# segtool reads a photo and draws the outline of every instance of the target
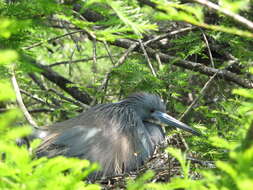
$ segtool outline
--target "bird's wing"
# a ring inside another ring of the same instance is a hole
[[[70,157],[78,157],[83,159],[87,159],[93,162],[97,162],[102,166],[102,171],[97,173],[98,176],[106,176],[118,174],[135,169],[142,165],[144,160],[151,155],[151,140],[146,129],[141,121],[137,119],[136,113],[128,108],[124,107],[119,107],[102,105],[96,107],[89,111],[80,115],[73,119],[53,125],[51,129],[51,133],[44,141],[38,149],[36,153],[39,157],[43,156],[52,157],[59,155]]]

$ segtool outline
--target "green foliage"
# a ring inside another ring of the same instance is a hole
[[[189,175],[188,177],[189,174],[190,168],[190,163],[188,162],[186,162],[186,155],[184,154],[182,154],[181,150],[176,149],[172,148],[167,148],[166,151],[171,155],[177,159],[179,161],[180,165],[182,168],[184,179],[187,180],[189,179]]]
[[[185,21],[194,25],[209,29],[216,31],[220,31],[231,34],[235,34],[241,36],[251,38],[253,37],[253,33],[246,31],[248,30],[241,30],[240,28],[223,25],[217,25],[207,24],[204,20],[204,13],[202,9],[203,8],[198,5],[194,4],[185,4],[178,2],[158,1],[154,1],[159,9],[163,10],[163,12],[159,12],[156,14],[156,18],[162,20],[172,20]],[[233,3],[230,1],[228,8],[229,8],[234,11],[239,11],[237,10],[245,9],[244,10],[249,8],[249,1],[243,2],[245,1],[238,1]],[[222,1],[223,5],[229,4],[228,3],[228,1]]]
[[[174,189],[183,188],[193,190],[216,190],[220,189],[229,190],[231,189],[236,190],[248,190],[252,189],[253,181],[253,164],[252,166],[253,158],[253,146],[247,149],[240,149],[241,144],[243,140],[232,143],[218,137],[210,137],[210,142],[212,142],[213,146],[223,148],[223,150],[229,151],[228,160],[226,161],[222,161],[220,160],[216,162],[216,170],[199,170],[203,177],[200,179],[195,181],[190,178],[190,166],[188,162],[186,162],[186,155],[180,152],[182,151],[171,148],[167,149],[168,153],[170,154],[178,160],[182,168],[183,178],[175,178],[171,179],[171,182],[162,184],[163,183],[148,183],[144,185],[147,189]],[[242,126],[245,132],[253,120],[252,113],[253,105],[251,101],[244,101],[240,107],[240,113],[238,114],[243,114],[242,122]],[[252,100],[253,98],[251,90],[240,89],[234,91],[234,92]]]
[[[201,7],[197,5],[189,6],[190,5],[181,4],[177,2],[156,1],[155,1],[159,8],[165,11],[167,13],[165,14],[159,13],[157,16],[157,18],[161,19],[176,20],[182,20],[190,22],[190,23],[195,22],[197,23],[198,22],[202,23],[203,21],[203,12]]]
[[[160,91],[162,91],[164,87],[163,86],[163,81],[159,80],[151,74],[145,63],[140,64],[139,65],[138,60],[133,60],[133,58],[131,62],[126,62],[125,64],[118,68],[114,69],[113,76],[114,79],[110,85],[112,85],[112,88],[121,88],[120,90],[126,95],[131,93],[140,91],[153,92],[153,93],[157,92],[157,88]],[[117,86],[114,84],[117,83]],[[125,87],[123,88],[120,87]]]
[[[132,29],[132,30],[138,37],[142,37],[142,34],[151,29],[156,29],[156,26],[154,25],[149,24],[147,20],[145,21],[143,17],[143,14],[141,14],[140,9],[141,8],[135,8],[128,5],[123,1],[118,1],[108,0],[107,3],[107,4],[111,6],[111,7],[120,19],[124,24]]]
[[[235,1],[231,0],[220,0],[219,4],[224,8],[225,8],[233,12],[237,13],[241,10],[245,10],[249,9],[250,3],[249,5],[250,1],[251,0],[239,0]]]
[[[21,118],[20,110],[12,109],[0,114],[0,189],[25,189],[29,190],[40,189],[72,189],[95,190],[100,189],[100,186],[95,184],[87,184],[84,180],[90,173],[98,168],[96,164],[90,164],[89,161],[70,158],[59,157],[51,159],[43,158],[35,159],[27,149],[27,147],[18,147],[15,142],[16,139],[30,134],[32,128],[28,127],[15,126],[16,121]],[[15,99],[15,95],[8,81],[4,80],[0,80],[0,103],[4,103],[7,104],[7,102]],[[16,60],[18,56],[17,52],[13,50],[0,50],[1,59],[0,64],[8,65]],[[32,147],[35,148],[35,144],[33,143]],[[4,28],[0,22],[0,27]],[[8,37],[5,34],[4,37]]]
[[[174,38],[171,42],[175,45],[173,45],[173,48],[169,49],[171,51],[176,50],[176,55],[181,57],[184,59],[185,59],[190,56],[195,55],[197,55],[204,56],[203,51],[206,46],[202,39],[201,38],[202,35],[201,32],[190,32],[190,33],[179,38],[175,39]]]
[[[55,85],[45,80],[41,75],[42,70],[30,64],[29,56],[46,65],[62,61],[68,62],[64,66],[50,67],[56,72],[68,79],[75,82],[72,86],[87,92],[99,102],[111,102],[126,96],[133,92],[142,91],[157,93],[161,95],[167,104],[167,109],[175,116],[180,115],[200,93],[209,77],[173,65],[180,60],[199,62],[206,66],[211,67],[207,45],[203,39],[203,33],[207,36],[214,62],[215,68],[226,69],[236,62],[241,66],[239,74],[234,72],[240,78],[252,78],[249,73],[253,55],[252,42],[252,33],[240,26],[232,19],[219,13],[213,13],[199,5],[178,0],[168,1],[151,1],[155,7],[146,6],[135,0],[122,1],[106,0],[74,1],[30,0],[7,1],[1,0],[0,5],[0,151],[0,189],[100,189],[97,184],[88,184],[83,180],[97,167],[89,162],[60,157],[52,159],[35,159],[25,147],[17,147],[14,142],[16,138],[29,134],[32,130],[27,126],[22,127],[16,126],[24,122],[21,113],[14,107],[15,95],[9,81],[11,71],[15,71],[21,89],[28,92],[23,98],[30,111],[38,109],[50,108],[50,112],[32,115],[41,126],[57,120],[62,120],[75,115],[83,109],[69,102],[48,90],[42,89],[28,77],[27,73],[33,72],[47,89],[55,89],[67,97],[71,97]],[[197,126],[207,138],[191,137],[187,136],[186,140],[194,154],[204,160],[215,160],[217,169],[202,169],[194,165],[190,165],[186,158],[186,154],[174,148],[168,148],[167,152],[178,160],[181,167],[180,176],[172,177],[169,182],[150,182],[156,176],[154,172],[149,171],[136,179],[127,181],[127,189],[182,189],[205,190],[228,189],[243,190],[252,189],[252,177],[253,148],[242,149],[244,137],[253,119],[253,89],[238,89],[231,83],[225,82],[221,77],[216,79],[208,90],[197,102],[193,109],[184,119],[187,124]],[[153,59],[149,57],[158,77],[152,74],[144,56],[140,56],[131,52],[123,64],[114,68],[109,77],[109,82],[105,89],[99,90],[105,76],[125,52],[124,48],[109,46],[120,38],[128,38],[134,42],[138,39],[149,40],[158,35],[164,35],[169,31],[178,30],[187,26],[186,22],[205,29],[194,28],[190,32],[178,33],[150,44],[144,48],[150,47],[164,54],[172,55],[177,58],[158,65],[158,59]],[[244,16],[252,20],[252,8],[249,0],[222,0],[212,1],[233,12]],[[89,21],[83,18],[82,13],[89,14],[88,9],[102,16],[97,16]],[[192,179],[192,172],[197,172],[201,175],[199,179]],[[73,11],[73,2],[78,3],[80,11]],[[71,62],[80,59],[88,60],[77,63]],[[39,142],[32,142],[32,148],[36,147]],[[34,98],[40,98],[41,102],[35,101]],[[107,42],[108,50],[102,42]],[[77,31],[70,36],[69,32]],[[108,51],[112,55],[109,60]]]
[[[145,183],[151,179],[154,175],[154,172],[150,170],[151,171],[148,171],[135,180],[128,180],[127,185],[127,189],[130,190],[142,190],[146,189]]]

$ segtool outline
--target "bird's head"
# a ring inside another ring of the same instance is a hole
[[[156,95],[147,93],[137,93],[128,97],[127,100],[134,108],[139,116],[142,120],[143,121],[147,121],[152,122],[151,120],[160,122],[161,123],[179,128],[189,132],[195,135],[200,136],[201,134],[187,125],[176,119],[166,113],[166,107],[164,103],[160,97]]]

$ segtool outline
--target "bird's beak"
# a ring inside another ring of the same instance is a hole
[[[191,133],[198,136],[201,136],[201,133],[191,128],[185,124],[178,120],[172,117],[165,113],[157,111],[153,112],[155,113],[152,113],[153,118],[160,121],[161,122],[178,128],[182,129]]]

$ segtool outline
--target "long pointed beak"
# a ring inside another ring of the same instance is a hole
[[[189,132],[195,135],[200,136],[201,136],[201,133],[189,127],[189,126],[174,118],[165,113],[157,111],[156,111],[151,115],[157,120],[158,120],[163,123],[179,128]]]

